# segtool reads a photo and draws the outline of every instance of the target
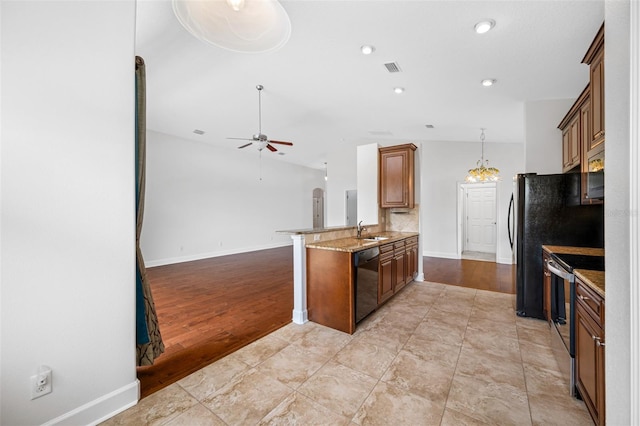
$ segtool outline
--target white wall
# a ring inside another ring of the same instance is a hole
[[[423,142],[421,155],[422,181],[420,210],[421,208],[421,225],[423,236],[423,255],[447,258],[457,258],[457,236],[458,232],[457,215],[457,197],[459,184],[463,183],[469,169],[474,167],[481,154],[480,142]],[[497,184],[497,223],[498,231],[497,260],[502,263],[511,263],[511,250],[508,239],[507,226],[508,206],[513,187],[512,182],[513,176],[524,168],[523,153],[524,148],[522,144],[496,143],[485,142],[485,159],[490,159],[490,165],[499,168],[503,180]]]
[[[356,189],[357,185],[357,158],[356,147],[348,146],[343,149],[329,153],[327,162],[328,174],[328,180],[326,183],[326,208],[327,214],[325,223],[325,227],[340,226],[346,225],[346,191]]]
[[[636,345],[636,359],[630,359],[631,344],[630,337],[638,344],[639,337],[630,335],[631,313],[630,309],[631,287],[639,284],[630,280],[631,265],[639,263],[637,258],[631,259],[629,255],[630,222],[634,214],[637,218],[638,211],[630,211],[629,199],[630,179],[629,159],[631,144],[638,144],[638,140],[632,141],[629,134],[630,118],[629,102],[630,98],[630,63],[629,59],[630,37],[630,15],[629,2],[617,0],[605,2],[605,142],[606,151],[605,200],[606,296],[605,350],[607,423],[612,425],[633,424],[629,413],[633,406],[637,407],[638,401],[630,399],[631,377],[635,374],[636,385],[640,379]],[[635,26],[640,25],[636,16]],[[633,120],[638,121],[637,115]]]
[[[524,173],[553,174],[562,173],[562,133],[557,127],[575,101],[579,92],[574,99],[566,99],[533,101],[525,103],[525,167],[519,172]],[[585,80],[585,86],[589,82]],[[588,70],[586,64],[584,69]]]
[[[357,222],[362,221],[364,225],[373,225],[378,224],[379,218],[378,219],[379,203],[378,197],[379,183],[379,174],[378,167],[379,151],[378,144],[374,143],[373,144],[361,145],[357,147],[357,189],[358,193],[357,204]]]
[[[40,1],[5,1],[1,2],[2,63],[1,206],[1,371],[1,425],[35,425],[56,419],[68,424],[88,424],[136,402],[138,393],[135,364],[134,64],[135,2],[123,0],[82,2]],[[30,401],[30,377],[42,363],[53,370],[53,393]]]
[[[290,235],[275,233],[280,230],[311,228],[313,224],[313,188],[324,186],[324,171],[290,164],[272,159],[272,152],[263,152],[261,160],[258,150],[223,149],[148,130],[147,135],[147,185],[144,222],[141,238],[141,246],[146,264],[151,266],[287,245],[292,243]]]

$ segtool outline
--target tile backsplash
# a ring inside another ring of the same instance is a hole
[[[385,222],[387,231],[404,232],[418,232],[419,228],[419,215],[420,209],[417,203],[413,209],[385,209]]]

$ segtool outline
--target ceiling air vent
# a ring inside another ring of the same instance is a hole
[[[429,129],[433,129],[434,127],[434,125],[430,124],[426,124],[425,127]]]
[[[386,63],[383,65],[387,68],[388,72],[392,73],[401,72],[401,70],[397,62],[388,62],[390,63]]]
[[[192,132],[199,135],[203,135],[205,132],[201,130],[197,129],[196,129]]]

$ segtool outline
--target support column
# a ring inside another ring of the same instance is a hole
[[[305,238],[303,234],[291,235],[293,242],[293,263],[294,285],[294,305],[292,321],[297,324],[303,324],[308,321],[307,300],[306,273],[306,257]]]

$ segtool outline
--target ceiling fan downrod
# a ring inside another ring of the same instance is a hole
[[[258,90],[259,100],[259,131],[258,136],[260,139],[262,135],[261,128],[261,93],[264,87],[261,85],[257,85],[256,88]]]

